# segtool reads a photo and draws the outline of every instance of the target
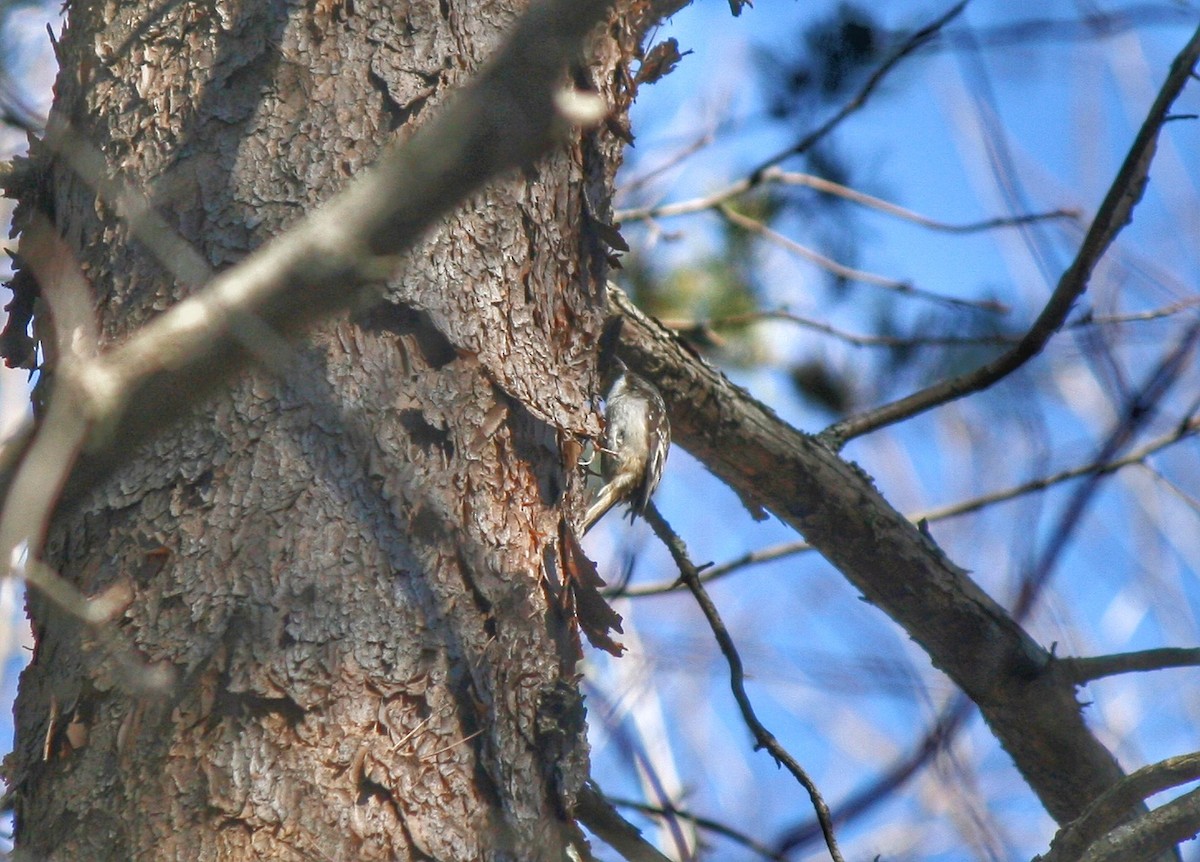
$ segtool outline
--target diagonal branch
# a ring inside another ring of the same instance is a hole
[[[1019,343],[1006,353],[968,373],[940,382],[892,403],[836,423],[819,435],[827,443],[838,450],[849,440],[988,387],[1012,373],[1039,354],[1049,340],[1063,325],[1071,308],[1086,289],[1094,269],[1122,228],[1131,220],[1133,211],[1144,191],[1161,129],[1170,118],[1170,107],[1189,80],[1200,56],[1200,28],[1173,61],[1169,73],[1091,225],[1074,260],[1064,273],[1040,315]]]
[[[65,489],[66,500],[107,474],[129,449],[183,415],[235,373],[257,359],[244,347],[247,327],[290,335],[333,313],[349,308],[375,295],[372,286],[392,274],[401,254],[446,212],[489,179],[506,170],[529,164],[564,138],[571,112],[560,96],[566,67],[579,55],[584,40],[612,3],[587,0],[547,0],[533,5],[519,21],[498,54],[446,108],[403,143],[388,150],[379,163],[328,204],[187,299],[152,321],[125,343],[82,368],[74,409],[87,425],[82,454]],[[658,3],[659,8],[677,8],[677,0]]]
[[[1050,657],[997,603],[944,555],[928,534],[911,523],[881,496],[868,476],[816,439],[796,431],[705,363],[667,331],[641,314],[618,290],[609,289],[610,310],[626,315],[620,354],[631,367],[657,382],[668,404],[675,439],[736,491],[754,512],[766,509],[797,530],[871,601],[898,623],[979,706],[991,728],[1048,810],[1059,822],[1067,823],[1123,775],[1112,756],[1087,729],[1070,683],[1053,673]]]
[[[1076,859],[1113,860],[1147,859],[1196,833],[1200,799],[1200,791],[1194,791],[1145,816],[1144,820],[1126,824],[1119,834],[1113,829],[1123,822],[1130,807],[1159,792],[1200,778],[1200,754],[1189,754],[1167,759],[1138,770],[1121,781],[1096,800],[1081,817],[1059,832],[1042,862],[1069,862]],[[1153,847],[1138,846],[1139,833],[1144,831]],[[1135,855],[1131,851],[1136,847],[1141,851]]]
[[[1173,431],[1146,443],[1122,457],[1106,461],[1090,459],[1087,463],[967,500],[909,514],[907,519],[914,524],[934,523],[982,510],[990,506],[1031,494],[1080,477],[1109,475],[1127,466],[1144,465],[1151,456],[1183,440],[1193,437],[1200,428],[1200,418],[1190,417],[1178,424]],[[708,584],[746,567],[811,551],[813,547],[805,541],[791,541],[749,552],[705,570],[701,577],[703,583]],[[606,596],[632,598],[668,594],[679,589],[678,581],[664,581],[630,587],[626,585],[606,591]]]
[[[751,183],[757,183],[763,172],[785,160],[808,151],[849,116],[862,108],[879,85],[900,62],[915,52],[939,34],[945,26],[962,12],[966,5],[966,0],[960,0],[943,15],[910,35],[871,75],[852,99],[848,102],[831,118],[793,145],[769,158],[751,172]]]

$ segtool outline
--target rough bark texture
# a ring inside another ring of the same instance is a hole
[[[402,275],[412,304],[385,303],[324,327],[288,355],[285,369],[248,375],[193,420],[138,451],[110,480],[57,518],[48,541],[48,559],[89,596],[117,586],[130,598],[113,631],[87,629],[33,601],[37,648],[18,695],[16,749],[7,769],[15,794],[18,851],[35,859],[561,859],[565,813],[586,773],[586,745],[574,673],[579,648],[557,608],[561,514],[579,506],[578,440],[598,431],[593,411],[594,338],[603,313],[603,248],[587,237],[584,188],[594,209],[606,203],[619,143],[602,131],[471,200],[412,256]],[[338,190],[394,134],[420,121],[491,52],[522,6],[519,2],[207,2],[197,3],[76,3],[61,45],[56,109],[218,269],[231,264]],[[84,183],[42,151],[35,160],[50,171],[53,215],[96,291],[103,340],[111,344],[192,289],[150,259]],[[630,52],[603,33],[592,46],[590,78],[615,104],[613,67]],[[137,693],[124,645],[176,675],[169,691]]]

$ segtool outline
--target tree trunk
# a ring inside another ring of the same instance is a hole
[[[115,476],[54,519],[47,559],[86,594],[124,596],[114,623],[92,628],[32,598],[37,646],[17,698],[17,745],[9,764],[20,855],[37,860],[562,859],[575,794],[587,773],[587,751],[575,670],[580,647],[562,607],[562,522],[583,506],[578,444],[599,430],[594,412],[595,347],[604,307],[605,249],[589,237],[585,208],[605,210],[620,143],[601,130],[474,197],[406,260],[401,275],[410,302],[386,301],[320,328],[301,346],[280,347],[269,333],[251,338],[270,368],[246,376],[189,421],[135,451]],[[138,191],[217,269],[233,264],[336,192],[392,138],[424,119],[493,52],[522,3],[453,1],[75,3],[61,44],[55,115],[103,152],[110,170]],[[41,146],[32,165],[45,179],[40,206],[51,213],[95,292],[103,344],[112,344],[197,287],[173,261],[157,262],[92,187]],[[597,36],[574,83],[592,83],[617,106],[613,70],[629,56],[631,39],[618,26]],[[149,686],[154,667],[171,672],[171,686]]]

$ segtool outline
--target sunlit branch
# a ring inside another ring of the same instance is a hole
[[[739,213],[727,205],[722,204],[716,208],[717,212],[727,220],[746,230],[757,234],[766,240],[814,264],[838,277],[879,287],[904,295],[912,296],[952,306],[973,308],[999,312],[1006,311],[1003,306],[991,300],[970,300],[941,295],[918,288],[909,282],[895,279],[846,266],[783,235],[757,220]]]
[[[766,749],[778,764],[784,766],[807,791],[821,825],[827,848],[833,860],[843,862],[835,837],[828,807],[815,784],[799,764],[758,719],[744,687],[744,666],[735,645],[716,608],[700,580],[699,571],[691,561],[682,540],[674,531],[651,503],[644,513],[647,522],[667,547],[680,572],[680,577],[696,599],[730,668],[730,685],[743,719],[754,737],[756,749]]]
[[[53,336],[44,347],[53,357],[54,372],[50,402],[39,433],[31,438],[15,470],[10,488],[11,499],[20,503],[5,506],[0,514],[0,570],[7,576],[17,577],[60,610],[83,625],[90,637],[114,659],[115,680],[125,691],[141,694],[163,691],[173,683],[174,675],[168,665],[148,665],[112,622],[132,601],[131,587],[119,579],[99,594],[89,598],[40,558],[42,546],[60,492],[87,433],[89,418],[81,380],[98,350],[98,337],[91,292],[74,254],[46,219],[35,215],[22,233],[22,259],[35,273],[49,312],[45,320]]]
[[[1168,119],[1170,106],[1189,80],[1200,55],[1200,30],[1197,30],[1172,63],[1170,71],[1130,149],[1084,238],[1077,256],[1061,277],[1050,299],[1035,322],[1016,347],[970,372],[941,382],[892,403],[834,424],[819,435],[825,443],[839,449],[849,440],[988,387],[1007,376],[1040,353],[1052,336],[1061,329],[1071,308],[1086,289],[1094,269],[1115,238],[1129,221],[1146,185],[1161,128]]]
[[[960,14],[966,5],[966,0],[962,0],[933,22],[911,34],[906,42],[897,48],[866,81],[854,97],[827,121],[793,145],[767,159],[751,172],[751,181],[756,182],[761,173],[787,159],[805,153],[865,104],[878,86],[899,63],[934,38],[944,26]]]
[[[1091,326],[1109,326],[1163,319],[1200,306],[1200,297],[1191,297],[1162,307],[1139,312],[1131,312],[1119,314],[1097,316],[1089,313],[1079,319],[1066,324],[1063,329],[1076,329]]]
[[[809,173],[787,172],[773,166],[762,173],[756,184],[748,178],[740,180],[706,196],[679,202],[632,209],[618,210],[613,214],[616,221],[625,222],[667,218],[711,210],[757,187],[773,184],[805,187],[847,200],[862,206],[932,230],[951,233],[971,233],[1024,225],[1043,221],[1080,218],[1077,210],[1063,209],[1005,217],[996,217],[969,223],[950,223],[933,219],[893,203]]]
[[[1091,861],[1150,858],[1155,849],[1164,850],[1195,835],[1200,828],[1200,790],[1194,790],[1176,800],[1130,821],[1129,814],[1132,808],[1154,794],[1200,778],[1200,752],[1167,759],[1135,771],[1104,793],[1076,820],[1062,829],[1054,839],[1049,852],[1041,858],[1041,862],[1072,862],[1083,858]],[[1139,843],[1143,829],[1153,848],[1130,846],[1128,842]],[[1116,833],[1115,828],[1122,825],[1121,834]],[[1104,846],[1094,847],[1098,842],[1104,842]]]
[[[67,495],[91,484],[133,445],[166,426],[255,357],[241,345],[248,327],[289,334],[361,301],[368,290],[392,272],[402,253],[443,213],[499,171],[532,161],[561,139],[568,126],[557,101],[563,68],[578,52],[583,39],[610,4],[576,0],[537,3],[517,23],[505,46],[479,75],[439,113],[404,142],[387,151],[376,166],[308,218],[143,327],[126,342],[88,365],[86,452],[73,473]]]
[[[55,368],[51,396],[40,433],[33,437],[15,470],[10,487],[10,500],[19,500],[19,505],[5,505],[0,516],[0,571],[16,573],[40,588],[45,595],[73,616],[88,619],[87,599],[41,561],[41,550],[49,523],[72,463],[83,446],[89,424],[84,377],[97,352],[97,332],[90,289],[74,255],[45,218],[36,216],[26,227],[22,241],[22,261],[36,273],[48,309],[53,339],[46,339],[45,349],[52,355]]]
[[[933,335],[917,337],[858,334],[840,329],[829,324],[784,310],[763,310],[700,321],[665,318],[660,322],[684,337],[704,343],[721,342],[717,330],[767,320],[785,321],[858,347],[909,348],[939,346],[979,346],[1008,344],[1020,337],[1001,334],[970,336]]]
[[[1092,657],[1071,657],[1058,660],[1058,670],[1076,685],[1082,685],[1090,681],[1120,674],[1161,670],[1169,668],[1200,666],[1200,648],[1154,648],[1140,651]]]

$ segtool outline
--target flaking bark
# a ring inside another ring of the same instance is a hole
[[[386,301],[322,327],[268,370],[248,374],[182,426],[140,448],[104,485],[80,497],[54,523],[47,547],[49,560],[88,596],[117,587],[130,597],[110,639],[31,601],[38,646],[18,697],[16,750],[7,768],[14,792],[19,853],[38,859],[559,859],[588,757],[574,671],[579,643],[556,607],[560,520],[581,503],[577,442],[599,430],[593,413],[594,339],[602,318],[605,250],[588,235],[586,212],[607,202],[619,144],[601,131],[477,195],[409,257],[403,269],[405,302]],[[233,264],[337,191],[394,135],[420,122],[493,51],[521,4],[377,3],[278,4],[75,4],[59,49],[62,69],[55,108],[218,269]],[[95,291],[103,344],[113,344],[195,288],[150,258],[91,190],[43,148],[34,163],[51,178],[49,208]],[[615,105],[611,71],[633,44],[598,33],[585,76]],[[143,662],[172,669],[177,682],[166,692],[137,692],[119,653],[126,643]]]

